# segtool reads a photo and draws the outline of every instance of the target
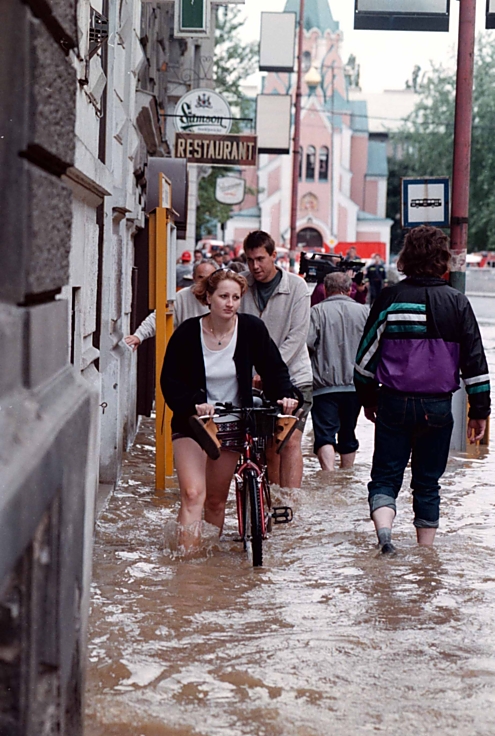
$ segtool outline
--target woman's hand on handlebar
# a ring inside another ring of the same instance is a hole
[[[198,417],[205,416],[213,416],[215,413],[215,408],[212,404],[205,403],[195,405],[196,410]]]
[[[282,408],[282,412],[285,414],[292,414],[297,408],[299,403],[297,399],[289,398],[285,397],[281,400],[276,401]]]

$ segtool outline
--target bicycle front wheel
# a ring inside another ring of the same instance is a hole
[[[249,534],[251,543],[253,567],[261,567],[263,563],[263,552],[262,548],[263,540],[263,520],[262,516],[263,512],[261,495],[258,485],[256,473],[251,470],[246,470],[244,474],[244,487],[246,503],[245,521],[250,524]]]

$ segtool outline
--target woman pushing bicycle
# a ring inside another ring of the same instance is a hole
[[[161,375],[161,385],[165,401],[172,411],[172,435],[175,463],[180,487],[181,503],[178,519],[180,526],[179,542],[187,550],[199,544],[202,514],[204,507],[204,520],[222,530],[226,503],[230,485],[244,440],[243,428],[237,415],[217,417],[217,437],[222,444],[219,458],[213,461],[196,441],[193,416],[214,416],[216,403],[229,403],[236,407],[249,407],[253,406],[252,389],[253,367],[262,379],[265,396],[271,401],[279,403],[284,414],[291,414],[299,406],[298,391],[291,383],[288,370],[264,324],[259,318],[238,312],[242,296],[248,290],[245,278],[230,270],[217,270],[195,289],[197,298],[211,309],[208,315],[187,320],[178,327],[169,341]]]

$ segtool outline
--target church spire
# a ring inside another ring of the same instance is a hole
[[[339,28],[339,23],[334,20],[331,11],[328,0],[305,0],[304,28],[307,32],[314,28],[318,29],[322,34],[326,31],[336,32]],[[299,13],[299,0],[287,0],[285,7],[285,12],[296,12],[297,16]]]

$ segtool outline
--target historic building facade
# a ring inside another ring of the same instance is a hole
[[[86,632],[95,509],[119,479],[122,455],[136,434],[136,378],[138,355],[125,346],[122,338],[136,328],[138,296],[147,314],[147,218],[148,160],[172,153],[166,115],[184,91],[204,83],[214,40],[173,39],[173,3],[132,0],[3,0],[0,15],[0,182],[2,223],[0,285],[0,457],[0,733],[31,735],[58,733],[81,736]]]

